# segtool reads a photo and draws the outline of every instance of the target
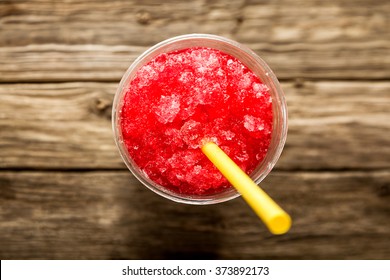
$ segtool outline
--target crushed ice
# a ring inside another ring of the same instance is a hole
[[[156,117],[159,122],[164,124],[172,122],[180,110],[180,97],[176,95],[172,95],[170,96],[161,96],[160,100],[155,110]]]
[[[249,131],[253,132],[260,131],[264,129],[264,124],[262,119],[249,115],[245,115],[244,118],[244,127]]]
[[[252,87],[255,95],[257,98],[261,98],[260,97],[268,94],[269,90],[269,89],[265,84],[253,83]]]

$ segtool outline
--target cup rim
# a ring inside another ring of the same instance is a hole
[[[123,98],[125,86],[132,80],[129,78],[131,74],[136,72],[141,66],[149,61],[142,61],[160,49],[169,45],[180,42],[197,39],[203,39],[216,42],[220,42],[229,45],[242,51],[252,59],[258,65],[265,74],[259,72],[255,74],[262,75],[261,79],[264,84],[265,77],[271,85],[277,98],[278,107],[274,103],[274,97],[272,102],[273,110],[273,122],[275,122],[275,108],[279,108],[279,117],[281,120],[280,134],[276,140],[274,139],[275,129],[273,125],[270,148],[273,142],[277,141],[274,151],[271,158],[269,151],[258,167],[263,166],[265,161],[267,163],[257,178],[252,178],[258,185],[269,173],[275,165],[281,154],[286,141],[288,124],[287,123],[288,118],[287,107],[284,95],[277,78],[265,61],[249,48],[233,40],[218,35],[193,33],[195,34],[187,34],[173,37],[160,42],[144,51],[128,68],[122,77],[114,97],[112,112],[112,126],[115,142],[121,157],[127,167],[136,178],[145,186],[152,191],[163,197],[176,202],[195,205],[203,205],[220,203],[236,198],[241,195],[232,187],[227,190],[217,194],[204,196],[196,195],[185,195],[173,192],[161,186],[158,188],[156,183],[149,179],[141,169],[137,170],[137,166],[127,154],[127,149],[124,147],[123,142],[120,138],[120,126],[118,126],[119,106]],[[176,48],[173,50],[178,50],[182,48]]]

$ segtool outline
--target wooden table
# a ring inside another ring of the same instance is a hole
[[[0,1],[0,259],[389,259],[390,255],[390,67],[389,21],[390,6],[388,1],[341,1],[289,0],[271,1],[162,1],[92,1],[80,0],[60,1],[37,0],[33,1]],[[134,59],[148,47],[162,40],[176,35],[195,32],[216,34],[232,38],[249,46],[268,62],[282,82],[289,106],[289,134],[284,152],[274,171],[262,182],[262,186],[292,215],[294,222],[292,230],[284,236],[272,236],[240,198],[219,205],[195,206],[177,204],[162,198],[143,187],[128,171],[122,162],[114,144],[110,123],[112,99],[121,76]]]

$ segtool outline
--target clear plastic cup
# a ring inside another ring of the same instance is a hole
[[[158,194],[168,199],[178,202],[197,205],[213,204],[227,201],[235,198],[241,195],[232,187],[218,193],[206,195],[192,195],[176,193],[156,183],[150,179],[146,175],[131,158],[124,144],[121,129],[119,122],[119,115],[122,105],[124,96],[128,88],[138,69],[147,63],[156,56],[160,54],[192,47],[208,47],[220,50],[235,57],[253,71],[270,90],[270,94],[272,98],[273,114],[273,129],[269,148],[265,157],[249,176],[258,184],[267,176],[274,166],[279,158],[283,149],[286,140],[287,132],[287,108],[283,92],[275,75],[266,63],[250,49],[232,40],[219,36],[207,34],[189,34],[171,38],[161,42],[147,50],[137,58],[124,74],[121,80],[114,99],[112,113],[112,123],[115,141],[121,156],[127,167],[140,182],[148,188]]]

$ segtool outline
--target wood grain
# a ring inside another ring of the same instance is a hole
[[[210,1],[197,0],[189,2],[170,0],[162,2],[157,0],[141,1],[118,0],[107,2],[96,0],[72,0],[68,1],[32,0],[28,1],[1,1],[0,6],[2,27],[0,34],[2,46],[10,46],[48,43],[67,44],[141,45],[150,45],[169,37],[189,32],[206,33],[216,33],[227,36],[232,35],[246,42],[272,42],[280,44],[303,42],[309,43],[344,42],[350,41],[361,42],[383,40],[383,35],[388,34],[388,24],[387,17],[390,7],[389,3],[383,0],[367,1],[342,1],[332,0],[324,2],[313,0],[252,1],[234,0],[227,2],[222,0]]]
[[[0,168],[66,169],[79,168],[99,168],[110,169],[125,168],[114,144],[111,127],[111,105],[117,84],[109,83],[60,83],[56,84],[1,84],[0,89]],[[390,168],[390,139],[387,132],[390,128],[389,117],[390,107],[389,82],[328,82],[308,82],[301,84],[283,83],[289,107],[289,131],[287,143],[277,168],[285,170],[358,169]]]
[[[303,78],[326,79],[386,79],[390,78],[389,33],[389,23],[387,17],[390,11],[390,5],[385,1],[345,1],[341,3],[335,0],[323,2],[313,1],[254,1],[246,2],[241,0],[225,1],[167,1],[162,4],[158,1],[74,1],[58,2],[39,0],[35,1],[5,1],[0,3],[0,82],[61,81],[118,81],[127,67],[146,47],[173,36],[189,33],[210,33],[225,36],[246,44],[253,49],[268,62],[279,78],[286,79]]]
[[[118,82],[131,63],[144,51],[147,47],[125,46],[81,45],[51,45],[32,45],[20,47],[0,47],[0,82],[53,82],[76,81],[113,81]],[[268,63],[279,79],[308,79],[325,80],[329,79],[344,80],[371,80],[376,79],[381,80],[390,78],[390,61],[388,43],[384,41],[379,43],[371,42],[362,43],[349,48],[344,44],[309,46],[299,44],[275,46],[268,43],[246,44]],[[344,51],[345,47],[349,51]]]
[[[178,204],[162,198],[148,190],[126,171],[111,172],[70,172],[64,173],[50,172],[0,172],[0,218],[1,222],[0,259],[60,259],[194,259],[322,259],[385,259],[390,257],[390,246],[388,240],[390,224],[389,182],[390,172],[300,172],[273,172],[261,185],[292,215],[294,222],[291,232],[284,236],[272,236],[240,198],[219,205],[203,206],[194,206]]]
[[[390,2],[381,0],[295,0],[266,1],[260,0],[203,1],[155,0],[66,0],[22,0],[18,1],[0,1],[0,259],[390,259],[390,136],[390,42],[389,24]],[[187,33],[211,33],[231,38],[249,46],[265,60],[283,82],[289,109],[289,134],[283,154],[275,169],[260,185],[293,216],[294,223],[291,232],[283,236],[272,236],[240,198],[223,204],[203,207],[177,204],[162,198],[145,188],[127,171],[114,144],[111,128],[111,104],[117,85],[125,70],[147,48],[164,39]]]

